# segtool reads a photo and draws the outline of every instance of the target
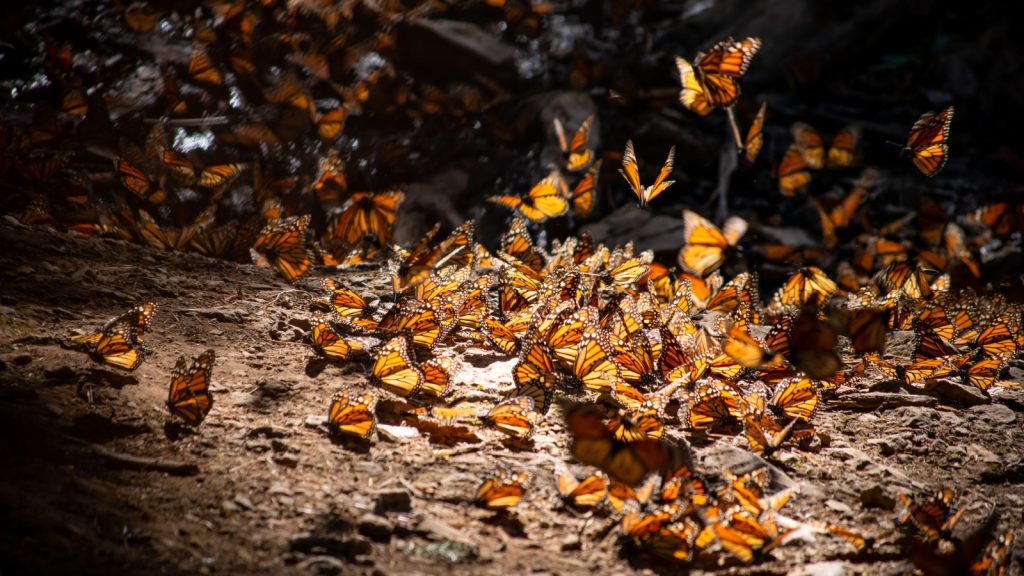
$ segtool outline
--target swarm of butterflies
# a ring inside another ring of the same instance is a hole
[[[494,253],[477,243],[472,220],[438,241],[439,225],[409,247],[394,246],[392,230],[403,191],[348,193],[339,156],[326,155],[313,191],[335,204],[316,243],[310,243],[311,215],[291,214],[268,192],[257,232],[211,228],[214,212],[204,211],[190,228],[168,231],[144,211],[76,229],[96,233],[132,229],[156,247],[179,250],[191,245],[208,256],[248,250],[254,262],[275,267],[286,280],[297,281],[318,264],[332,269],[368,261],[384,261],[392,282],[390,294],[364,295],[334,278],[321,281],[322,312],[313,317],[309,345],[327,361],[367,361],[370,390],[341,389],[326,410],[333,433],[364,440],[374,437],[381,398],[399,397],[412,415],[441,422],[476,420],[524,443],[555,409],[570,437],[570,456],[596,471],[580,481],[570,471],[556,470],[558,488],[571,508],[594,508],[606,501],[620,515],[624,540],[661,558],[688,561],[698,555],[723,553],[750,564],[784,543],[793,528],[780,513],[796,491],[773,491],[768,469],[725,475],[725,485],[714,491],[693,466],[682,432],[714,438],[740,434],[754,453],[769,458],[784,449],[813,449],[819,440],[812,421],[822,399],[869,370],[926,391],[940,378],[956,378],[985,392],[999,385],[1002,373],[1024,344],[1020,305],[990,294],[951,290],[950,270],[964,268],[979,277],[977,249],[940,207],[915,213],[923,249],[896,237],[903,224],[875,228],[868,221],[851,261],[837,264],[834,278],[813,262],[826,259],[820,247],[758,246],[766,260],[788,263],[793,271],[763,304],[756,271],[724,276],[752,224],[734,215],[720,227],[694,211],[684,210],[682,247],[673,270],[630,245],[608,248],[585,233],[539,246],[530,228],[570,212],[584,218],[591,211],[602,160],[590,146],[592,119],[587,118],[569,139],[560,120],[554,126],[565,161],[523,195],[493,195],[488,200],[515,214]],[[810,125],[793,125],[794,141],[775,171],[782,196],[805,195],[820,215],[824,249],[835,248],[878,182],[871,169],[863,170],[850,193],[833,204],[812,194],[812,170],[854,168],[859,162],[857,128],[843,129],[828,147]],[[752,164],[763,144],[764,105],[742,139],[734,113],[742,77],[761,45],[758,39],[724,40],[690,62],[677,58],[684,107],[703,116],[724,109],[733,127],[738,151]],[[126,156],[115,159],[116,176],[134,201],[157,207],[167,200],[166,181],[224,193],[241,172],[252,170],[255,189],[273,190],[256,162],[199,167],[170,150],[156,123],[141,157],[162,168],[148,173]],[[457,337],[517,360],[509,375],[515,391],[482,414],[459,410],[458,359],[441,350]],[[146,358],[141,342],[156,306],[144,303],[67,344],[102,362],[131,371]],[[172,374],[167,405],[172,414],[195,427],[214,406],[209,387],[215,353],[208,351],[190,363],[182,357]],[[923,115],[912,128],[904,152],[923,174],[934,177],[944,166],[953,108]],[[905,498],[906,519],[930,541],[949,540],[958,517],[944,493],[922,505]],[[632,141],[626,141],[620,172],[642,208],[670,188],[676,148],[671,148],[654,182],[646,187]],[[485,479],[474,498],[487,508],[508,509],[519,503],[531,480],[526,473],[503,467]],[[965,561],[975,574],[1004,574],[1014,535],[1006,532],[982,543]],[[999,238],[1024,229],[1020,202],[986,206],[972,215],[975,224]],[[289,76],[266,100],[307,113],[329,136],[331,111],[321,111]],[[223,79],[198,36],[188,69],[193,82],[216,88]],[[915,343],[911,359],[886,358],[886,339],[891,330],[913,331]],[[870,540],[836,525],[823,528],[864,551]],[[965,543],[952,543],[938,558],[969,554]],[[238,76],[246,73],[244,52],[232,63]],[[225,14],[232,35],[247,29]]]

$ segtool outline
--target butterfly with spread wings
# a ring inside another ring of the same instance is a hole
[[[592,114],[584,120],[574,135],[571,141],[567,140],[564,128],[560,119],[555,118],[553,122],[560,148],[566,159],[566,170],[573,172],[583,170],[590,164],[594,157],[593,153],[587,146],[591,124],[593,120]]]
[[[261,231],[250,251],[256,264],[273,265],[287,281],[292,282],[307,273],[312,268],[312,256],[305,244],[310,219],[310,215],[306,215],[283,219],[268,225]]]
[[[146,303],[134,307],[128,311],[108,321],[96,332],[80,336],[76,336],[69,339],[72,348],[87,352],[93,360],[127,370],[135,370],[143,362],[145,355],[139,344],[141,335],[147,330],[157,307],[152,303]]]
[[[211,348],[192,361],[191,365],[187,364],[185,357],[179,357],[173,373],[169,389],[167,404],[169,411],[183,420],[190,426],[198,426],[210,411],[213,404],[213,398],[209,389],[215,357],[215,352]]]
[[[627,182],[637,198],[641,208],[646,207],[648,203],[663,192],[675,182],[667,179],[672,172],[675,152],[675,147],[670,148],[667,158],[661,170],[653,183],[649,186],[643,186],[640,179],[639,170],[632,141],[628,140],[624,151],[622,168],[619,172]]]
[[[364,236],[370,236],[382,247],[390,245],[392,237],[392,228],[398,208],[404,199],[404,192],[396,190],[377,193],[361,192],[353,193],[339,211],[332,215],[324,238],[340,241],[351,247],[355,247]]]
[[[761,41],[753,36],[739,41],[729,38],[718,43],[707,52],[699,52],[692,65],[682,57],[675,57],[682,87],[679,100],[688,109],[703,116],[708,114],[715,108],[727,108],[733,106],[740,96],[739,78],[745,73],[761,45]]]
[[[916,167],[924,174],[929,177],[934,177],[946,164],[948,157],[948,140],[951,123],[954,115],[954,107],[950,106],[938,113],[926,112],[916,121],[912,128],[906,145],[902,150],[902,156],[909,156]]]
[[[330,406],[328,414],[328,423],[331,430],[346,435],[364,439],[369,438],[376,429],[377,421],[375,414],[377,398],[373,393],[356,394],[347,387],[343,387],[335,396]]]
[[[686,209],[683,214],[684,226],[684,240],[685,244],[678,254],[678,262],[682,268],[702,277],[709,275],[720,267],[724,263],[729,252],[738,244],[748,227],[748,223],[741,218],[734,216],[727,219],[722,230],[695,212]]]
[[[533,186],[525,197],[510,195],[503,195],[489,196],[486,200],[516,211],[531,222],[538,223],[566,214],[569,208],[569,203],[565,198],[568,194],[568,187],[564,179],[557,169],[552,169],[548,176]]]

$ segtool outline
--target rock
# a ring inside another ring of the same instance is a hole
[[[248,313],[241,309],[224,309],[202,308],[187,308],[177,311],[182,314],[196,316],[202,318],[215,320],[220,322],[231,323],[244,323],[248,318]]]
[[[565,552],[568,551],[573,551],[580,550],[582,546],[578,535],[574,534],[566,535],[561,544],[561,551]]]
[[[282,496],[289,496],[293,493],[290,487],[286,484],[282,482],[274,482],[267,491],[267,495]]]
[[[17,366],[23,366],[27,365],[32,362],[33,359],[31,355],[26,354],[22,354],[15,357],[12,361],[13,364]]]
[[[893,415],[897,420],[897,426],[919,431],[927,430],[931,429],[938,418],[935,411],[929,408],[914,406],[904,406],[893,410]]]
[[[378,424],[377,429],[381,438],[396,443],[404,442],[421,437],[419,430],[410,426],[401,426]]]
[[[966,451],[969,458],[975,461],[997,468],[1001,468],[1003,463],[1002,459],[996,454],[982,446],[977,444],[972,444],[968,446]]]
[[[308,428],[319,429],[323,427],[326,420],[324,416],[320,415],[318,416],[307,416],[303,421],[303,425]]]
[[[1016,415],[1012,409],[1002,404],[987,404],[989,405],[975,406],[967,410],[967,414],[969,418],[976,418],[989,423],[1005,425],[1012,424],[1016,421]]]
[[[382,490],[376,494],[377,507],[382,511],[407,512],[411,510],[411,497],[408,491],[400,489]]]
[[[975,406],[983,404],[987,404],[990,400],[985,392],[973,386],[967,386],[955,381],[944,378],[936,381],[930,389],[934,394],[943,399],[959,405],[970,406]]]
[[[896,450],[892,443],[886,438],[874,438],[867,441],[867,445],[877,447],[882,456],[890,456],[895,454]]]
[[[417,19],[408,20],[398,28],[397,40],[402,59],[414,72],[427,76],[434,81],[446,82],[459,81],[476,81],[481,76],[491,79],[505,86],[513,86],[518,78],[516,49],[492,34],[471,23],[444,19]]]
[[[320,576],[332,576],[344,573],[348,568],[347,564],[340,560],[331,556],[321,555],[316,555],[308,558],[298,564],[300,570]]]
[[[308,318],[296,317],[298,318],[293,318],[288,321],[288,324],[305,332],[311,331],[312,327],[310,320]]]
[[[220,507],[220,512],[222,517],[229,518],[233,516],[240,511],[240,507],[235,502],[226,500],[221,502]]]
[[[429,514],[421,520],[415,529],[419,533],[433,540],[457,542],[469,545],[476,549],[476,544],[468,533],[459,530]]]
[[[250,499],[246,496],[242,494],[238,494],[234,496],[233,501],[241,508],[245,510],[250,510],[253,508],[253,504]]]
[[[288,450],[288,445],[284,442],[275,438],[275,439],[271,440],[271,447],[274,452],[284,452]]]
[[[1017,484],[1024,483],[1024,461],[1018,461],[1007,465],[995,467],[982,471],[981,476],[982,481],[988,483],[1002,483],[1004,482]]]
[[[844,576],[842,575],[853,573],[853,568],[849,563],[838,561],[826,561],[807,564],[789,571],[785,576]]]
[[[297,457],[291,454],[276,454],[271,458],[274,463],[284,467],[293,468],[297,467],[299,460]]]
[[[885,510],[894,510],[896,501],[886,493],[884,488],[880,484],[876,484],[860,492],[860,498],[862,506],[866,508],[877,508]]]
[[[274,399],[286,396],[290,391],[290,385],[285,382],[277,380],[260,379],[256,382],[258,393],[261,396]]]
[[[313,553],[321,555],[326,554],[333,557],[350,559],[362,555],[369,555],[372,551],[372,544],[364,538],[359,537],[344,539],[332,536],[318,535],[307,533],[300,533],[290,538],[290,547],[293,551],[306,554]]]
[[[357,529],[360,534],[376,541],[385,542],[389,541],[394,531],[394,524],[386,518],[372,513],[367,513],[358,519]]]
[[[825,506],[832,510],[848,515],[853,515],[853,509],[848,505],[842,502],[836,500],[830,499],[825,500]]]

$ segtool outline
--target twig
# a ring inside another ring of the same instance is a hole
[[[152,124],[163,123],[171,127],[200,127],[218,125],[225,125],[231,123],[231,118],[224,116],[211,116],[203,118],[182,118],[172,119],[148,118],[143,121],[147,124]]]
[[[739,128],[735,116],[733,107],[728,107],[726,111],[729,121],[731,129],[736,145],[737,153],[742,153],[744,150],[744,144],[742,140]]]
[[[71,440],[86,447],[99,456],[107,460],[110,465],[135,470],[146,470],[164,472],[174,475],[191,476],[199,473],[199,466],[192,463],[131,455],[115,452],[101,446],[80,441],[72,438]]]

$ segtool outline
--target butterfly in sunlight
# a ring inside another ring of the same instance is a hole
[[[164,202],[167,197],[167,193],[151,180],[146,174],[136,167],[121,158],[115,158],[114,163],[115,169],[123,186],[139,198],[150,203],[157,204]]]
[[[250,251],[256,264],[272,265],[287,281],[292,282],[307,273],[312,267],[312,255],[305,245],[306,236],[310,220],[310,215],[306,215],[282,219],[263,228],[253,245]]]
[[[395,220],[398,208],[404,199],[404,193],[396,190],[377,193],[361,192],[354,193],[339,210],[331,215],[324,238],[340,241],[351,247],[355,246],[366,235],[373,237],[379,246],[384,247],[390,245],[392,237],[392,226]]]
[[[563,178],[557,169],[552,169],[548,176],[533,186],[526,197],[507,195],[488,196],[487,200],[515,211],[532,222],[539,223],[566,214],[569,208],[569,204],[565,197],[568,195],[568,187]]]
[[[753,58],[761,47],[761,41],[753,36],[739,41],[729,38],[718,43],[707,52],[699,52],[692,64],[680,57],[675,59],[682,87],[680,102],[688,109],[703,116],[708,114],[715,108],[725,108],[733,106],[740,96],[739,78],[746,72]]]
[[[793,322],[789,337],[789,348],[787,359],[793,366],[810,377],[819,380],[829,378],[842,368],[842,362],[836,350],[838,343],[838,333],[835,327],[827,321],[819,319],[812,310],[804,309]]]
[[[813,417],[819,402],[818,396],[814,389],[812,381],[807,378],[791,378],[782,381],[777,385],[769,404],[771,411],[779,417],[794,418],[809,421]]]
[[[929,177],[934,177],[946,164],[948,157],[948,140],[951,123],[954,115],[954,107],[950,106],[938,113],[927,112],[918,119],[911,129],[906,146],[902,150],[902,156],[909,156],[920,172]]]
[[[349,387],[343,387],[335,395],[330,406],[328,414],[328,424],[331,430],[341,434],[366,439],[370,437],[376,429],[377,421],[374,411],[377,403],[377,398],[373,393],[355,394]]]
[[[682,455],[678,448],[662,440],[645,440],[634,442],[626,442],[617,440],[601,416],[600,412],[595,406],[579,404],[571,407],[565,411],[566,422],[572,439],[571,452],[576,459],[585,464],[597,466],[611,478],[632,486],[638,485],[649,473],[659,471],[681,459]]]
[[[570,199],[572,209],[575,215],[581,218],[585,218],[592,212],[595,201],[595,194],[597,186],[598,177],[602,164],[602,160],[597,160],[591,167],[583,177],[579,181],[573,189]]]
[[[594,116],[588,116],[578,128],[571,141],[567,140],[564,128],[560,119],[555,118],[553,122],[560,149],[565,156],[566,170],[573,172],[585,169],[593,159],[593,153],[587,146],[591,124]]]
[[[354,355],[364,352],[364,346],[360,341],[344,338],[322,315],[316,315],[312,321],[311,338],[312,345],[318,353],[330,360],[348,360]]]
[[[533,399],[526,396],[514,396],[494,406],[481,420],[486,424],[493,427],[497,430],[517,439],[524,439],[529,437],[533,432],[538,417]]]
[[[594,474],[579,481],[569,470],[556,471],[557,475],[557,484],[561,500],[568,506],[575,509],[588,509],[596,507],[604,500],[607,492],[607,481],[600,473]]]
[[[723,345],[723,351],[745,368],[751,369],[774,364],[778,362],[778,354],[765,348],[765,346],[751,335],[745,322],[736,321],[727,329],[726,340]]]
[[[927,501],[919,503],[907,494],[897,494],[902,505],[898,521],[902,524],[912,524],[923,534],[928,541],[934,541],[942,538],[949,539],[955,526],[964,512],[964,507],[954,513],[952,507],[955,496],[954,490],[947,488],[936,491]]]
[[[763,135],[762,131],[763,127],[766,109],[766,103],[762,103],[748,130],[744,143],[744,159],[750,164],[754,163],[763,145]]]
[[[391,339],[378,350],[371,372],[371,379],[373,383],[390,392],[402,397],[408,397],[416,395],[421,389],[424,379],[424,374],[413,362],[407,337],[400,336]]]
[[[145,303],[134,307],[128,311],[108,321],[95,333],[71,337],[69,341],[74,349],[86,352],[96,361],[109,364],[129,371],[134,370],[143,362],[145,355],[139,346],[140,336],[147,330],[157,307],[154,303]]]
[[[175,251],[182,251],[189,246],[193,238],[201,231],[210,225],[214,220],[214,213],[211,207],[200,214],[192,224],[181,228],[161,228],[150,214],[144,210],[139,210],[141,225],[139,231],[144,241],[151,246],[160,250]]]
[[[189,426],[198,426],[210,411],[213,404],[213,399],[209,389],[215,357],[215,352],[211,349],[206,351],[192,361],[191,365],[187,364],[185,357],[179,357],[174,370],[170,384],[167,405],[170,412],[185,421]]]
[[[684,269],[702,278],[715,271],[724,263],[729,252],[738,244],[748,227],[746,220],[735,216],[729,217],[721,230],[709,221],[698,214],[687,209],[683,212],[684,228],[684,245],[678,255],[678,263]]]
[[[627,140],[622,167],[619,171],[627,182],[637,198],[641,208],[646,207],[648,203],[663,192],[675,182],[667,179],[672,172],[675,152],[675,146],[671,147],[666,160],[661,170],[652,185],[646,187],[642,185],[632,140]]]
[[[530,476],[525,472],[515,472],[511,469],[502,467],[490,475],[482,482],[477,491],[475,501],[487,508],[497,510],[510,508],[518,504],[522,497]]]

